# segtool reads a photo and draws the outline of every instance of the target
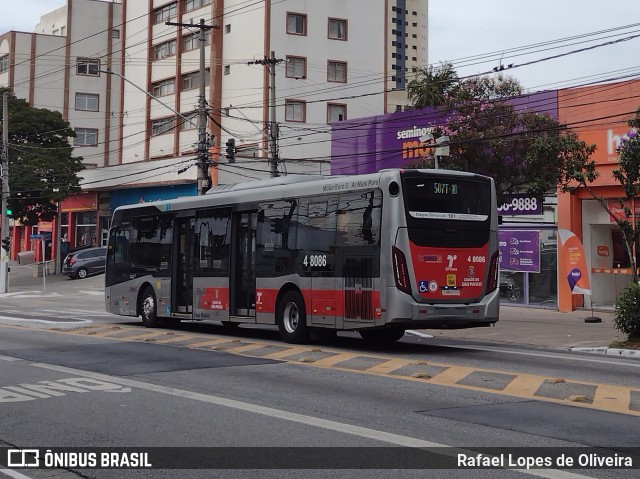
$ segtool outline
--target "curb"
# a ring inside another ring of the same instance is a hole
[[[626,349],[613,348],[605,347],[573,347],[568,350],[574,352],[581,352],[593,354],[600,354],[610,356],[622,357],[626,357],[634,359],[640,359],[640,350]]]

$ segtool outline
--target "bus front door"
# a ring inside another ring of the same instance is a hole
[[[173,269],[174,273],[172,283],[172,311],[181,314],[192,314],[193,310],[193,283],[192,266],[193,250],[193,234],[195,222],[193,218],[176,218],[174,232],[174,244]]]
[[[255,263],[257,219],[257,211],[235,213],[234,221],[234,247],[232,257],[231,298],[231,314],[238,316],[251,316],[255,318],[255,294],[256,284]]]

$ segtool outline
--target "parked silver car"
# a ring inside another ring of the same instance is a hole
[[[62,273],[68,276],[72,279],[78,278],[83,279],[90,275],[104,273],[106,260],[107,247],[94,247],[72,252],[67,255],[63,263]]]

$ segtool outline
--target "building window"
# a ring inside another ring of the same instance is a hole
[[[298,100],[285,100],[285,120],[293,122],[306,122],[306,102]]]
[[[76,128],[74,129],[76,136],[74,140],[74,146],[97,146],[98,142],[98,129],[82,128]]]
[[[328,61],[327,74],[327,82],[338,82],[347,83],[347,62],[332,61]]]
[[[328,29],[328,38],[332,39],[341,40],[347,40],[347,20],[334,18],[329,18]]]
[[[200,76],[199,71],[195,71],[182,76],[182,90],[190,90],[194,89],[199,88],[200,82]],[[209,85],[210,71],[208,68],[205,71],[205,86]]]
[[[169,79],[153,83],[152,86],[152,90],[153,96],[159,97],[169,95],[175,93],[175,79]]]
[[[225,26],[225,34],[229,34],[231,31],[231,26],[232,25],[228,24],[226,25]]]
[[[99,111],[99,95],[95,94],[81,93],[76,93],[75,102],[75,109],[82,111]]]
[[[327,123],[331,124],[332,123],[340,121],[343,121],[347,119],[346,114],[346,108],[347,108],[346,104],[339,104],[329,103],[327,106]]]
[[[111,32],[111,38],[115,39],[119,39],[120,37],[120,30],[118,29],[112,29]]]
[[[82,59],[78,58],[76,66],[76,75],[82,75],[99,76],[100,61],[96,59]]]
[[[61,36],[65,36],[65,32],[66,30],[65,26],[61,26],[63,27],[60,27],[60,34]]]
[[[286,58],[286,77],[293,78],[306,78],[306,58],[302,57],[288,56]]]
[[[225,75],[229,75],[230,73],[230,65],[224,65],[223,74]]]
[[[186,0],[184,10],[185,12],[189,12],[210,4],[211,4],[211,0]]]
[[[7,54],[0,56],[0,73],[7,71],[9,68],[9,56],[10,55]]]
[[[184,131],[187,130],[193,130],[197,128],[198,122],[198,112],[190,112],[182,115],[184,116],[179,118],[180,126],[180,130]]]
[[[195,33],[183,37],[183,48],[184,52],[193,50],[198,49],[200,45],[199,33]],[[211,41],[211,35],[209,30],[205,30],[205,45],[210,45]]]
[[[157,24],[163,23],[177,16],[177,3],[173,3],[169,4],[154,10],[154,23]]]
[[[153,136],[159,135],[173,131],[175,127],[175,117],[165,117],[167,118],[156,119],[151,121],[151,128]]]
[[[157,60],[176,55],[176,40],[172,40],[153,46],[153,59]]]
[[[303,35],[307,35],[307,15],[294,13],[287,13],[287,34]]]

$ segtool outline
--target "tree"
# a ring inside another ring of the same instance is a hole
[[[493,177],[495,181],[499,204],[505,200],[507,194],[524,193],[541,196],[574,179],[567,178],[566,171],[581,169],[590,179],[595,173],[595,163],[589,158],[595,150],[595,145],[588,145],[567,127],[546,114],[523,109],[517,109],[513,102],[523,91],[519,82],[511,77],[499,75],[465,79],[452,84],[443,94],[443,102],[439,110],[449,118],[446,124],[435,129],[435,136],[444,135],[449,136],[450,156],[439,159],[439,167],[470,171]],[[417,166],[424,167],[433,167],[433,156],[421,160]]]
[[[440,106],[444,104],[447,94],[459,81],[458,77],[451,63],[443,63],[438,67],[431,66],[420,70],[416,78],[408,83],[407,88],[408,97],[414,108],[422,108],[430,106]]]
[[[70,139],[75,137],[75,133],[59,112],[31,107],[25,100],[19,99],[10,93],[8,98],[9,140],[9,175],[10,197],[8,203],[12,218],[19,220],[22,224],[35,225],[39,220],[51,221],[57,213],[57,203],[72,194],[80,191],[78,173],[83,169],[82,158],[72,156],[73,148]],[[0,89],[1,94],[7,89]]]

